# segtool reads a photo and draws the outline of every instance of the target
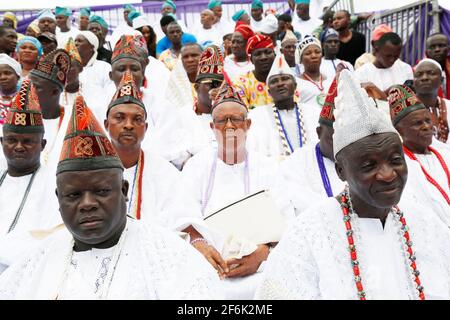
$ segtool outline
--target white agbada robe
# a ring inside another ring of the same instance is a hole
[[[301,33],[302,37],[305,37],[305,35],[312,35],[312,32],[323,23],[321,19],[315,18],[311,16],[309,20],[305,21],[299,18],[296,12],[294,11],[292,15],[292,27],[293,25],[295,31]]]
[[[95,86],[104,89],[112,82],[109,77],[109,73],[111,70],[111,66],[109,63],[95,59],[92,57],[90,61],[83,67],[83,71],[79,75],[79,80],[82,86],[82,87]]]
[[[212,121],[212,114],[202,114],[198,115],[193,111],[192,107],[186,106],[180,110],[180,114],[183,120],[185,127],[189,129],[186,133],[186,137],[189,137],[189,146],[188,150],[193,156],[205,148],[212,148],[217,150],[217,142],[216,137],[213,131],[210,126],[210,124]]]
[[[224,69],[232,81],[237,80],[236,78],[249,72],[254,70],[254,66],[250,59],[246,61],[242,62],[236,62],[234,59],[234,54],[232,54],[224,58]]]
[[[71,299],[99,299],[99,293],[103,291],[105,299],[214,299],[223,297],[216,272],[200,254],[175,234],[169,230],[128,219],[126,234],[122,241],[110,249],[94,249],[72,255],[73,241],[72,235],[64,229],[48,237],[42,245],[25,259],[7,269],[0,277],[0,299]],[[115,260],[113,252],[118,246],[120,250],[120,257]],[[109,274],[114,271],[111,281]],[[95,292],[98,284],[99,290]]]
[[[165,65],[160,61],[149,55],[149,63],[146,67],[145,72],[145,76],[147,80],[147,88],[152,91],[158,93],[162,93],[166,91],[167,86],[171,73]]]
[[[191,221],[194,217],[201,221],[210,214],[226,205],[242,198],[246,195],[245,188],[245,162],[229,166],[217,157],[217,151],[209,148],[197,154],[186,163],[182,172],[181,185],[184,192],[182,196],[184,197],[183,208],[173,213],[174,225],[177,230],[183,230],[190,225],[186,220]],[[273,175],[277,168],[277,163],[268,158],[254,152],[248,151],[248,189],[250,194],[265,189],[269,189],[273,180]],[[252,275],[244,278],[226,279],[222,283],[226,291],[226,299],[252,299],[264,264],[261,264],[259,271]],[[221,252],[225,241],[224,237],[211,230],[206,236],[199,230],[202,235],[217,251]],[[205,206],[208,185],[210,180],[211,171],[215,157],[217,159],[214,180],[209,200]],[[202,213],[202,206],[206,207]]]
[[[229,34],[234,32],[234,23],[233,23],[227,19],[222,16],[219,22],[216,22],[213,26],[218,32],[221,38],[223,38],[224,35]]]
[[[418,162],[410,159],[409,157],[405,156],[408,167],[408,183],[414,184],[414,190],[417,194],[417,196],[428,200],[432,212],[443,222],[446,227],[450,228],[450,206],[438,189],[427,180]],[[436,156],[433,154],[414,154],[417,158],[431,176],[443,189],[449,196],[450,194],[449,184],[445,172]],[[435,143],[438,141],[434,141],[432,145],[441,155],[448,166],[450,165],[450,150],[440,147],[441,144]]]
[[[266,156],[278,158],[284,155],[284,151],[278,128],[276,124],[271,104],[252,109],[249,113],[249,118],[253,121],[248,133],[247,145],[249,149],[261,153]],[[300,142],[295,109],[291,110],[280,110],[280,115],[287,134],[294,150],[300,147]],[[305,145],[315,144],[318,140],[315,130],[317,126],[318,116],[316,120],[311,121],[306,111],[309,106],[302,104],[298,104],[299,109],[303,112],[303,122],[306,141]]]
[[[217,29],[216,25],[212,25],[210,29],[205,29],[202,24],[197,24],[193,29],[192,35],[193,34],[196,38],[198,43],[203,46],[206,42],[211,42],[211,44],[216,44],[214,45],[220,46],[223,42],[221,34],[221,30]]]
[[[280,168],[272,191],[275,198],[285,216],[297,216],[308,209],[312,205],[320,202],[323,198],[328,197],[322,178],[316,154],[316,144],[311,144],[304,148],[298,149],[287,159],[280,164]],[[345,183],[340,180],[335,169],[335,162],[323,156],[323,162],[329,181],[333,195],[334,196],[338,194],[344,189]]]
[[[168,226],[166,211],[172,200],[172,197],[179,185],[179,171],[171,164],[166,160],[157,155],[144,151],[144,163],[142,183],[141,220],[146,221],[156,221],[159,225]],[[137,198],[137,194],[133,191],[134,187],[138,182],[136,181],[137,173],[137,165],[125,169],[123,175],[125,180],[129,182],[127,209],[127,214],[136,219],[136,214],[133,209],[136,205]]]
[[[264,23],[264,16],[260,21],[256,21],[253,17],[250,17],[251,21],[251,27],[254,32],[259,32]]]
[[[78,29],[72,26],[71,26],[70,30],[66,32],[61,32],[60,28],[58,26],[56,29],[56,37],[58,46],[56,47],[61,48],[65,48],[65,46],[70,37],[72,37],[74,41],[76,37],[80,32]]]
[[[334,58],[336,59],[327,59],[323,57],[321,62],[320,69],[320,73],[326,76],[327,79],[334,79],[334,78],[336,74],[336,69],[339,63],[343,63],[349,70],[354,71],[354,70],[353,66],[348,62],[340,59]]]
[[[257,290],[256,299],[338,299],[343,300],[358,299],[353,270],[349,253],[347,236],[341,207],[335,198],[327,198],[309,209],[294,222],[271,254],[266,264],[263,283]],[[368,299],[410,299],[416,290],[412,288],[412,275],[408,267],[402,240],[402,236],[399,232],[400,224],[390,212],[383,227],[379,219],[360,218],[356,217],[351,220],[364,290]],[[450,299],[450,259],[449,234],[421,204],[410,199],[403,199],[399,205],[404,214],[413,244],[413,249],[417,258],[416,262],[427,299]],[[422,214],[414,214],[417,210]]]
[[[3,182],[0,187],[0,200],[3,205],[0,208],[0,239],[6,235],[16,217],[17,221],[11,232],[15,232],[19,233],[31,230],[51,228],[61,220],[58,212],[39,211],[43,206],[43,202],[58,202],[53,189],[47,188],[46,183],[49,175],[54,176],[54,172],[50,172],[42,165],[36,173],[31,184],[32,174],[19,177],[12,177],[7,173]],[[19,216],[17,216],[22,200],[25,199],[24,205]],[[0,173],[1,177],[7,169],[1,167]],[[30,186],[27,197],[25,196],[28,186]]]
[[[378,68],[372,63],[367,63],[355,70],[354,74],[357,79],[360,83],[368,82],[372,82],[379,88],[384,91],[393,85],[399,84],[403,84],[407,80],[412,80],[413,76],[412,67],[399,59],[389,68],[383,69]]]
[[[194,103],[194,97],[193,86],[190,81],[186,71],[184,68],[182,60],[179,58],[171,72],[168,70],[162,62],[158,61],[162,66],[168,74],[167,78],[167,82],[164,95],[166,102],[172,105],[177,108],[182,108],[187,107],[192,110]],[[159,79],[155,79],[153,80],[162,81]],[[147,73],[148,68],[147,66],[146,71]],[[149,85],[150,89],[152,87]]]

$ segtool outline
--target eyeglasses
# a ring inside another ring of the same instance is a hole
[[[219,118],[213,119],[213,123],[220,126],[223,126],[228,123],[228,120],[230,120],[232,124],[237,125],[241,125],[245,120],[245,118],[239,117],[227,117],[225,118]]]

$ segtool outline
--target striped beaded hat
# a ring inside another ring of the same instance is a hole
[[[420,102],[412,90],[408,86],[404,85],[396,85],[390,89],[388,98],[390,109],[391,118],[394,126],[398,124],[400,120],[401,120],[410,113],[422,109],[426,109],[425,105]]]
[[[141,94],[134,80],[132,73],[128,69],[124,74],[118,87],[108,107],[106,116],[108,117],[110,110],[115,106],[122,104],[135,104],[141,107],[145,111],[145,115],[147,118],[147,114],[144,103],[143,104]]]
[[[63,144],[57,169],[57,174],[69,171],[85,171],[110,168],[114,168],[123,169],[121,161],[112,145],[92,112],[86,104],[82,96],[78,95],[74,103],[71,117]]]
[[[218,91],[218,93],[214,100],[212,105],[212,109],[216,108],[219,105],[225,102],[234,102],[240,104],[246,108],[247,110],[247,107],[243,101],[242,100],[239,94],[229,82],[230,81],[223,81],[222,85],[221,86]]]
[[[41,78],[48,80],[58,85],[61,90],[65,90],[64,89],[67,79],[67,75],[70,68],[70,62],[71,62],[69,54],[63,49],[57,49],[41,57],[35,68],[30,71],[30,74],[34,75]]]
[[[44,133],[44,128],[41,111],[36,92],[29,79],[22,81],[21,87],[17,95],[13,98],[12,105],[6,116],[6,121],[3,126],[4,130],[19,133]]]
[[[223,81],[224,77],[223,76],[224,61],[222,53],[219,47],[215,45],[210,45],[202,52],[199,63],[197,71],[196,82],[198,82],[203,79],[212,79],[220,81]]]

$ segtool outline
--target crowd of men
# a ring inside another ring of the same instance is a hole
[[[0,31],[0,227],[0,299],[438,299],[450,299],[450,139],[449,135],[450,77],[449,39],[443,32],[428,35],[425,56],[412,66],[400,60],[404,40],[386,24],[377,25],[371,33],[371,52],[366,52],[366,38],[354,29],[368,14],[354,16],[344,10],[330,11],[322,0],[290,0],[291,14],[266,9],[262,0],[251,2],[251,12],[239,10],[226,20],[221,1],[211,0],[200,14],[198,24],[188,27],[176,15],[176,3],[167,0],[162,3],[160,21],[150,21],[132,5],[123,6],[123,21],[114,28],[88,8],[79,9],[75,23],[71,8],[43,9],[22,35],[16,32],[18,21],[12,12],[5,13]]]

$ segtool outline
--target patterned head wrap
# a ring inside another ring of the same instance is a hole
[[[255,35],[249,38],[248,41],[246,49],[247,54],[251,54],[254,50],[262,48],[270,48],[274,49],[274,45],[273,42],[269,36],[259,34],[255,34]]]
[[[43,52],[43,48],[40,42],[40,41],[33,37],[29,36],[25,36],[18,40],[16,47],[16,52],[18,53],[20,49],[20,46],[24,44],[25,43],[31,43],[38,51],[38,58],[40,58],[42,56]]]
[[[236,24],[234,31],[234,32],[238,32],[243,35],[245,41],[246,41],[253,36],[254,36],[254,33],[251,27],[248,25],[240,21],[239,20]]]

